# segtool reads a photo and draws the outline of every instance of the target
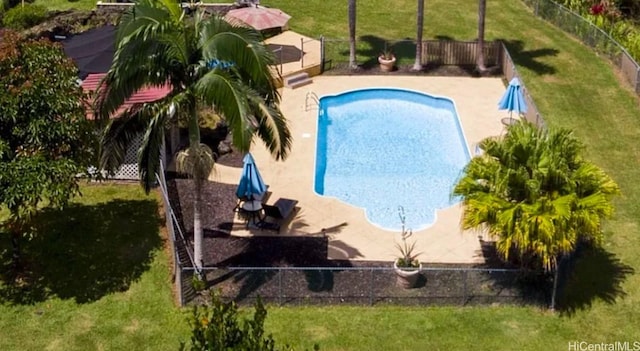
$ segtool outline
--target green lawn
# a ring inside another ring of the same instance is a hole
[[[582,340],[595,343],[640,340],[640,258],[636,251],[640,244],[640,192],[638,163],[640,148],[635,136],[640,135],[638,98],[618,78],[608,63],[579,43],[538,19],[518,0],[488,0],[487,37],[506,41],[526,84],[549,125],[572,128],[587,145],[589,157],[611,174],[621,187],[623,195],[616,201],[617,211],[615,218],[607,224],[605,250],[587,254],[576,265],[576,274],[563,299],[568,310],[560,315],[529,307],[449,307],[415,308],[385,306],[369,307],[270,307],[267,328],[277,340],[308,348],[318,342],[323,350],[457,350],[461,349],[492,350],[516,349],[529,350],[566,350],[569,341]],[[140,217],[128,215],[136,210],[143,218],[155,220],[155,197],[147,198],[133,186],[87,188],[75,215],[57,215],[50,219],[75,240],[99,251],[88,258],[100,258],[99,265],[84,267],[77,273],[74,264],[65,264],[53,270],[50,276],[62,278],[66,285],[44,279],[43,291],[63,297],[36,299],[33,304],[0,305],[0,350],[50,349],[55,350],[128,350],[132,349],[175,350],[179,341],[188,337],[183,314],[172,307],[166,255],[157,241],[157,226],[138,222],[117,225],[117,230],[105,230],[116,225],[116,215],[84,218],[80,214],[95,216],[111,206],[97,204],[113,197],[126,200],[114,208],[127,212],[117,219]],[[347,37],[346,0],[301,1],[295,0],[262,0],[264,4],[281,8],[292,15],[291,28],[310,36]],[[358,34],[387,39],[414,38],[415,0],[362,1],[358,2]],[[461,0],[427,0],[424,38],[442,36],[463,40],[474,39],[477,1]],[[132,238],[131,248],[143,247],[148,258],[135,256],[133,268],[107,267],[120,279],[101,281],[101,264],[119,265],[114,261],[130,259],[125,238]],[[64,258],[63,242],[57,242],[41,256],[44,261],[53,253]],[[100,241],[108,248],[118,248],[116,256],[111,256],[98,245],[91,245],[83,235]],[[144,231],[135,229],[144,224]]]
[[[0,350],[176,350],[180,340],[186,340],[188,336],[184,313],[175,308],[171,291],[170,268],[159,230],[162,221],[158,214],[158,197],[145,195],[138,185],[99,185],[82,187],[84,196],[75,200],[65,211],[47,211],[37,218],[39,236],[23,248],[29,272],[25,279],[33,286],[29,291],[13,290],[0,284]],[[7,263],[9,243],[5,236],[0,236],[0,250],[5,268]]]
[[[97,1],[95,0],[35,0],[33,3],[45,6],[46,7],[51,10],[67,10],[71,9],[86,10],[91,10],[96,7]]]

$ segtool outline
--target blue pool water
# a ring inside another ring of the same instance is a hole
[[[316,155],[315,192],[321,195],[335,197],[347,203],[365,209],[367,219],[375,225],[390,230],[401,230],[401,225],[398,213],[399,205],[404,208],[407,228],[418,230],[428,227],[435,222],[437,209],[446,208],[458,202],[451,194],[452,188],[470,158],[463,132],[452,100],[412,91],[386,88],[378,88],[345,92],[339,95],[325,96],[320,99]]]

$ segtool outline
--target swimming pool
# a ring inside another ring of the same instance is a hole
[[[451,197],[452,188],[469,160],[470,156],[453,101],[447,98],[437,97],[414,91],[389,88],[373,88],[320,97],[316,154],[314,190],[319,195],[335,197],[354,206],[364,208],[368,220],[375,225],[388,230],[401,230],[401,225],[398,214],[398,206],[404,207],[407,228],[421,230],[435,223],[437,209],[447,208],[460,200]]]

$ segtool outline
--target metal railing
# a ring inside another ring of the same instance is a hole
[[[160,162],[160,172],[156,174],[156,179],[158,183],[164,207],[166,224],[171,250],[173,254],[172,258],[174,263],[173,270],[173,274],[175,289],[177,295],[176,297],[180,306],[184,306],[189,301],[193,298],[194,292],[190,279],[185,279],[185,268],[189,268],[194,269],[195,266],[193,257],[189,249],[188,242],[182,230],[177,216],[171,205],[165,174],[165,161],[164,152],[162,152],[163,156]]]

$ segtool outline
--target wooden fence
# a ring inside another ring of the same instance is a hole
[[[450,41],[430,40],[423,42],[423,65],[428,66],[434,65],[438,66],[443,65],[474,66],[476,62],[478,43],[475,41]],[[500,42],[486,42],[484,47],[485,59],[486,66],[498,66],[500,62],[503,47]]]
[[[478,43],[474,41],[447,41],[432,40],[423,42],[423,64],[425,67],[446,65],[469,66],[475,66],[477,57]],[[544,122],[532,98],[527,89],[523,78],[518,73],[515,65],[507,49],[503,43],[499,41],[485,42],[484,49],[486,66],[499,68],[507,83],[516,76],[520,81],[527,105],[527,111],[524,115],[525,119],[535,124],[539,127],[544,127]]]

